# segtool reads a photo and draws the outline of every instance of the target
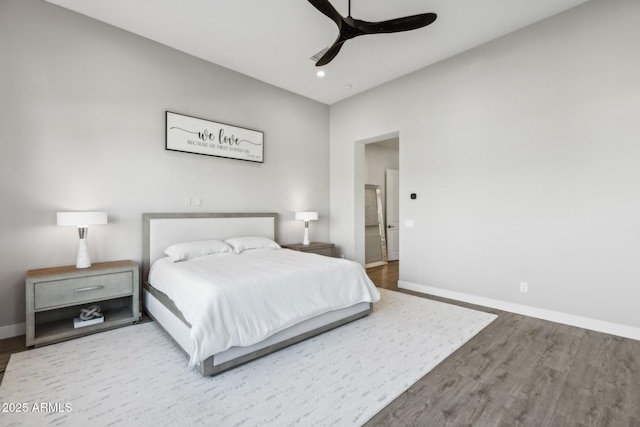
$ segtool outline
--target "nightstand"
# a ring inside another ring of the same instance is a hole
[[[37,346],[49,344],[137,322],[140,316],[139,307],[139,265],[132,261],[117,261],[92,264],[89,268],[78,269],[74,266],[70,266],[33,270],[28,271],[26,279],[26,346]],[[95,304],[99,305],[104,316],[104,322],[74,329],[73,319],[78,317],[81,309]]]
[[[280,247],[303,252],[309,252],[331,257],[334,257],[334,244],[332,243],[312,242],[308,245],[304,245],[300,243],[292,244],[286,244],[282,245]]]

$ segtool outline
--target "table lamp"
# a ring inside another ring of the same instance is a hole
[[[305,222],[305,227],[303,243],[305,246],[310,244],[309,233],[309,220],[318,220],[318,212],[295,212],[295,220],[300,220]]]
[[[57,225],[62,226],[75,226],[78,228],[79,240],[79,245],[76,266],[78,268],[87,268],[91,266],[88,244],[87,240],[88,234],[88,225],[102,225],[107,224],[107,212],[57,212]]]

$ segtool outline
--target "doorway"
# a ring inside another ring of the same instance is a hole
[[[383,237],[387,245],[387,261],[398,261],[400,257],[399,198],[399,135],[395,133],[376,138],[372,138],[366,141],[361,141],[356,145],[362,147],[361,167],[356,169],[356,183],[371,184],[379,187],[382,204],[382,215],[384,219],[382,226]],[[366,250],[368,232],[366,224],[365,194],[362,193],[362,210],[356,209],[356,224],[361,223],[362,230],[359,234],[362,238],[362,247]],[[358,158],[356,158],[356,166],[358,165]]]

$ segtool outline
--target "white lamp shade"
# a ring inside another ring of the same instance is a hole
[[[307,221],[314,220],[318,220],[318,212],[296,212],[295,215],[295,219],[298,220]]]
[[[91,225],[102,225],[107,224],[107,212],[57,212],[57,225],[62,226],[70,226],[85,227]]]

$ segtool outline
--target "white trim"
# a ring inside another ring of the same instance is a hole
[[[469,294],[437,288],[405,281],[398,281],[398,287],[404,289],[483,306],[550,321],[610,334],[631,339],[640,340],[640,328],[633,327],[565,313],[512,303],[504,301],[481,297]]]
[[[19,324],[11,325],[0,327],[0,339],[10,338],[26,334],[26,323]]]

